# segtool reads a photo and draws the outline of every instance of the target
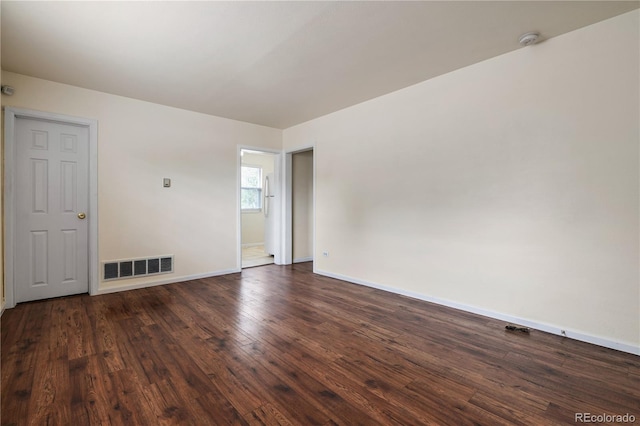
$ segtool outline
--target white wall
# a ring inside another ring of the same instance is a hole
[[[247,245],[264,244],[264,231],[265,223],[264,210],[257,212],[241,212],[242,227],[241,232],[241,241],[243,245]],[[262,167],[263,178],[263,182],[266,175],[274,172],[275,158],[274,154],[259,154],[245,153],[242,157],[242,164],[257,166]]]
[[[275,149],[281,148],[282,131],[265,127],[206,115],[56,83],[3,71],[2,82],[15,87],[15,96],[2,98],[4,105],[98,119],[99,259],[103,261],[169,254],[175,254],[175,270],[173,274],[100,283],[100,290],[114,286],[134,286],[168,279],[177,280],[194,276],[237,270],[237,234],[239,224],[237,218],[237,145],[246,145]],[[163,177],[172,178],[172,188],[162,188]]]
[[[292,242],[293,262],[313,259],[313,151],[305,151],[292,154],[292,229],[293,235]]]
[[[316,144],[316,269],[320,272],[489,313],[496,316],[511,317],[609,343],[640,354],[639,228],[639,11],[635,11],[454,72],[283,131],[285,149],[313,140]],[[328,259],[317,254],[328,249]]]

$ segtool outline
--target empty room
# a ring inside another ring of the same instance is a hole
[[[640,1],[168,1],[122,2],[2,1],[0,5],[2,161],[0,424],[5,425],[230,425],[477,425],[640,424]]]

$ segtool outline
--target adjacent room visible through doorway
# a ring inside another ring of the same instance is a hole
[[[292,262],[295,263],[313,261],[314,249],[313,233],[314,225],[314,152],[312,148],[301,152],[296,152],[292,154],[292,186],[291,190],[292,226]]]
[[[274,263],[274,257],[278,242],[277,240],[278,234],[276,230],[276,218],[277,186],[275,180],[275,154],[260,151],[241,149],[241,186],[240,190],[241,204],[241,234],[242,256],[242,268],[264,265]]]

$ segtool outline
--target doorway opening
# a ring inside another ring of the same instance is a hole
[[[240,153],[240,224],[241,268],[245,268],[276,263],[279,253],[280,244],[279,221],[280,202],[279,191],[278,155],[273,152],[241,148]]]
[[[315,159],[313,146],[287,153],[285,157],[285,172],[286,178],[285,189],[287,202],[285,208],[285,225],[284,264],[307,262],[314,261],[315,245]]]

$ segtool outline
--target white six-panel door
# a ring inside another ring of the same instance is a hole
[[[14,266],[15,302],[21,302],[88,292],[88,237],[89,179],[89,131],[87,127],[35,119],[17,118],[15,124],[15,247]]]

